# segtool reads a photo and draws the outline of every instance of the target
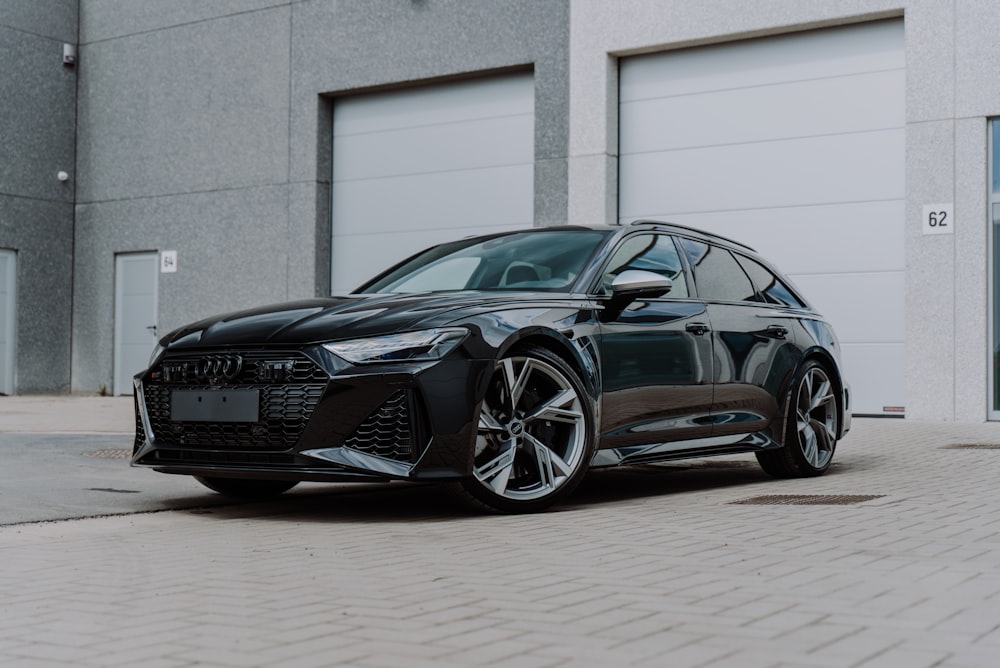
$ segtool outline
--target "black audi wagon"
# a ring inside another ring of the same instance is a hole
[[[503,512],[535,512],[565,499],[589,469],[733,453],[753,453],[766,473],[780,477],[820,475],[830,466],[837,442],[850,428],[850,392],[842,372],[840,346],[832,327],[777,270],[745,244],[678,225],[641,220],[631,225],[598,227],[562,226],[493,234],[438,245],[401,262],[345,296],[291,302],[217,316],[177,329],[161,339],[146,370],[135,377],[136,433],[132,464],[166,473],[190,475],[217,492],[241,498],[279,494],[301,481],[450,481],[472,502]]]

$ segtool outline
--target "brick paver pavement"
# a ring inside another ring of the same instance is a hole
[[[953,444],[1000,444],[1000,425],[965,426],[859,419],[828,475],[814,480],[769,480],[745,457],[595,473],[564,508],[534,516],[481,516],[453,508],[450,498],[435,488],[398,486],[294,493],[277,502],[0,527],[0,666],[412,666],[661,666],[954,668],[1000,666],[1000,448],[950,449]],[[845,505],[759,505],[736,503],[759,495],[881,495]],[[136,484],[154,473],[136,470]]]

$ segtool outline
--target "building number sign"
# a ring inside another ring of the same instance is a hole
[[[923,206],[922,228],[923,234],[927,235],[940,234],[954,234],[954,226],[953,203],[942,203],[938,204],[931,204]]]
[[[166,250],[160,252],[160,273],[173,273],[177,272],[177,250]]]

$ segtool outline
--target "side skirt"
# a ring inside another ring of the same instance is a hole
[[[723,436],[656,444],[647,444],[598,450],[591,461],[591,468],[597,468],[720,455],[762,451],[781,448],[780,443],[762,433]]]

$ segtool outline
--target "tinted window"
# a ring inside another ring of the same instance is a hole
[[[690,239],[681,239],[681,245],[693,269],[695,282],[699,298],[709,300],[732,301],[756,301],[757,297],[755,288],[737,261],[728,250]]]
[[[665,235],[642,234],[629,237],[617,248],[603,274],[602,288],[605,294],[610,293],[612,282],[617,275],[626,270],[642,270],[656,273],[670,279],[674,284],[667,297],[688,297],[688,292],[683,265],[672,237]]]
[[[763,300],[768,303],[799,308],[806,307],[775,274],[757,261],[743,256],[737,255],[738,260],[754,282]]]

